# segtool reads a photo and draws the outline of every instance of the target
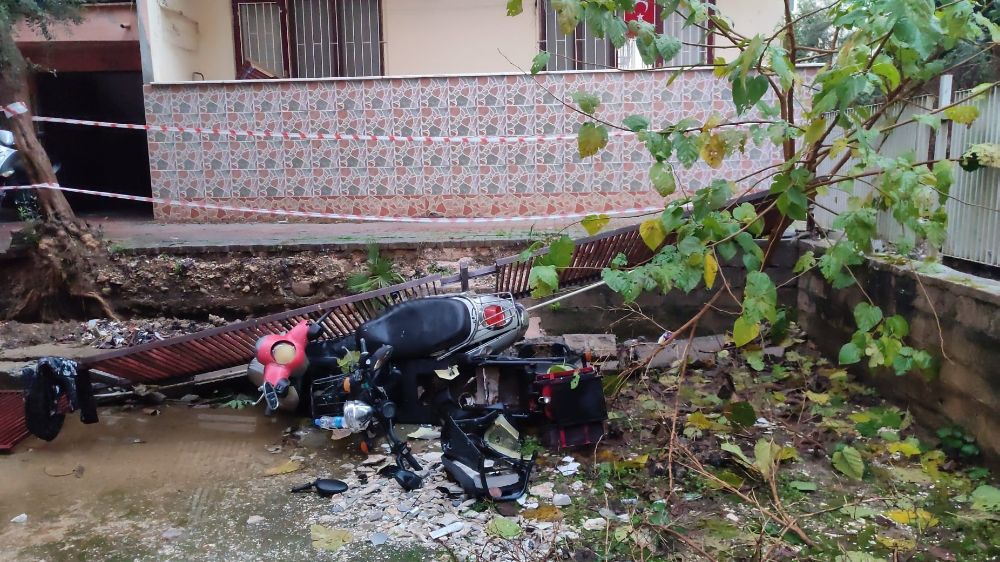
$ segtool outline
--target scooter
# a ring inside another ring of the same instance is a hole
[[[20,155],[15,147],[15,139],[13,133],[7,130],[0,129],[0,185],[4,184],[17,173],[21,166]]]
[[[385,436],[397,461],[396,479],[405,487],[415,481],[402,471],[419,471],[406,443],[399,440],[392,430],[396,423],[442,425],[443,465],[468,493],[500,500],[515,499],[525,492],[535,456],[525,453],[521,426],[528,422],[541,427],[544,442],[554,447],[569,447],[597,442],[603,434],[607,414],[599,372],[582,357],[563,346],[538,346],[525,342],[515,345],[524,335],[528,325],[527,311],[508,294],[489,295],[459,294],[415,299],[396,304],[346,337],[323,339],[329,312],[313,323],[303,321],[285,333],[264,336],[257,342],[256,357],[247,370],[250,380],[259,387],[268,414],[278,410],[304,411],[327,426],[362,434],[361,450],[371,450],[376,439]]]

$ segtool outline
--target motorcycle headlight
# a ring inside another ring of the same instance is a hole
[[[360,431],[368,427],[374,416],[374,411],[372,407],[361,401],[352,400],[346,402],[344,406],[344,428],[355,432]]]
[[[291,363],[296,358],[296,348],[293,344],[285,342],[279,342],[272,347],[271,354],[277,364],[284,365]]]

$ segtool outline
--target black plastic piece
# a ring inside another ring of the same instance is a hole
[[[345,492],[349,487],[345,482],[334,479],[318,479],[310,483],[291,489],[290,493],[299,493],[312,491],[314,489],[320,497],[327,498],[337,494]]]

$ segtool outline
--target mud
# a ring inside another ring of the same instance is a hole
[[[31,437],[16,448],[14,455],[0,456],[0,469],[4,482],[0,490],[0,560],[160,560],[275,560],[331,558],[311,548],[306,515],[329,501],[313,496],[287,494],[290,487],[318,477],[344,477],[342,464],[363,459],[348,440],[331,442],[324,437],[315,449],[294,446],[284,434],[287,427],[300,421],[287,417],[263,417],[258,410],[203,409],[176,405],[160,407],[161,415],[149,416],[141,411],[103,410],[98,426],[83,426],[77,419],[69,420],[63,433],[50,444]],[[267,468],[284,463],[292,455],[302,456],[306,468],[294,473],[266,478],[261,476]],[[381,559],[405,559],[409,554],[381,550]],[[29,517],[24,525],[9,521],[23,512]],[[265,518],[255,526],[246,523],[252,514]],[[283,447],[275,454],[266,450],[279,444]]]

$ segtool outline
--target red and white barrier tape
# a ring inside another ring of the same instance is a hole
[[[27,106],[22,102],[14,102],[14,103],[7,105],[0,106],[0,108],[6,117],[11,118],[16,115],[26,113],[28,110]]]
[[[166,205],[246,213],[353,221],[376,222],[459,224],[482,223],[523,222],[555,220],[581,219],[593,215],[639,215],[662,211],[662,206],[584,213],[521,216],[517,217],[417,217],[358,215],[336,213],[314,212],[274,209],[264,209],[211,204],[105,192],[60,186],[56,184],[39,184],[19,186],[0,186],[0,193],[10,190],[39,189],[50,189],[73,193],[136,201]]]
[[[470,144],[488,144],[492,143],[511,144],[518,144],[573,140],[577,139],[577,134],[538,135],[514,136],[430,136],[408,135],[379,135],[258,130],[217,127],[198,127],[134,124],[52,117],[34,116],[33,121],[112,128],[166,132],[189,133],[200,135],[216,135],[234,137],[275,138],[290,140],[322,140],[372,142],[406,142],[429,143]],[[25,113],[27,109],[21,101],[9,106],[3,106],[3,111],[9,117],[16,113]],[[609,137],[622,137],[636,135],[629,131],[610,131]]]

